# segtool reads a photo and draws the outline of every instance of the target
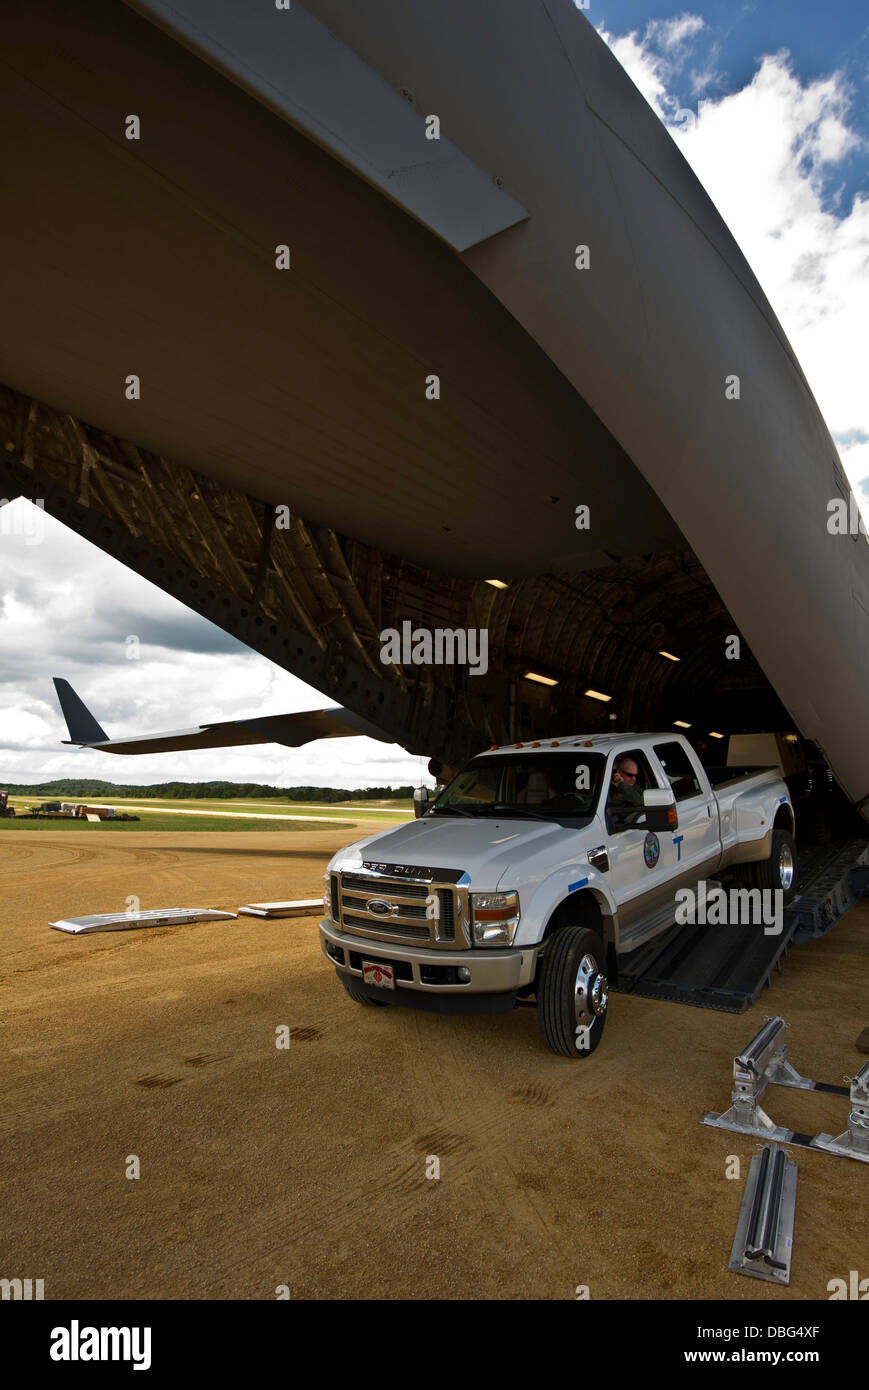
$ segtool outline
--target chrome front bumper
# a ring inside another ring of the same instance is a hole
[[[349,976],[362,979],[361,958],[400,963],[410,969],[411,979],[396,979],[396,989],[424,992],[430,995],[503,993],[516,990],[533,982],[539,948],[471,949],[451,951],[370,939],[340,931],[327,919],[320,923],[321,946],[326,957],[337,969]],[[468,982],[428,983],[421,978],[421,971],[427,967],[442,972],[449,967],[465,967],[471,972]],[[343,952],[343,961],[330,954],[328,945]],[[358,969],[350,962],[351,952],[361,959]]]

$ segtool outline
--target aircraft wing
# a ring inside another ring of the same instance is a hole
[[[341,707],[212,723],[175,731],[167,731],[118,739],[110,739],[69,683],[65,679],[54,677],[54,683],[70,737],[62,742],[117,754],[132,755],[270,743],[294,747],[322,738],[366,736],[385,742],[395,742],[385,732],[352,712]]]

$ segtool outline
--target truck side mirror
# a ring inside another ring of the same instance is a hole
[[[646,789],[643,794],[643,802],[645,810],[645,822],[648,829],[654,831],[668,831],[678,828],[678,816],[675,800],[671,790],[659,789]]]
[[[417,819],[428,811],[429,801],[429,793],[427,787],[419,787],[414,790],[413,795],[413,801],[414,815]]]

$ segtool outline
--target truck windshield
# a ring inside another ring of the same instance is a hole
[[[432,814],[491,815],[512,815],[553,820],[587,818],[593,815],[605,766],[605,759],[602,754],[575,751],[562,753],[519,753],[502,756],[482,756],[473,760],[457,775],[432,806]]]

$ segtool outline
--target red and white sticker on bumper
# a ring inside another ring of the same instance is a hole
[[[392,966],[378,963],[362,961],[363,982],[370,985],[374,985],[382,988],[395,989],[394,971]]]

